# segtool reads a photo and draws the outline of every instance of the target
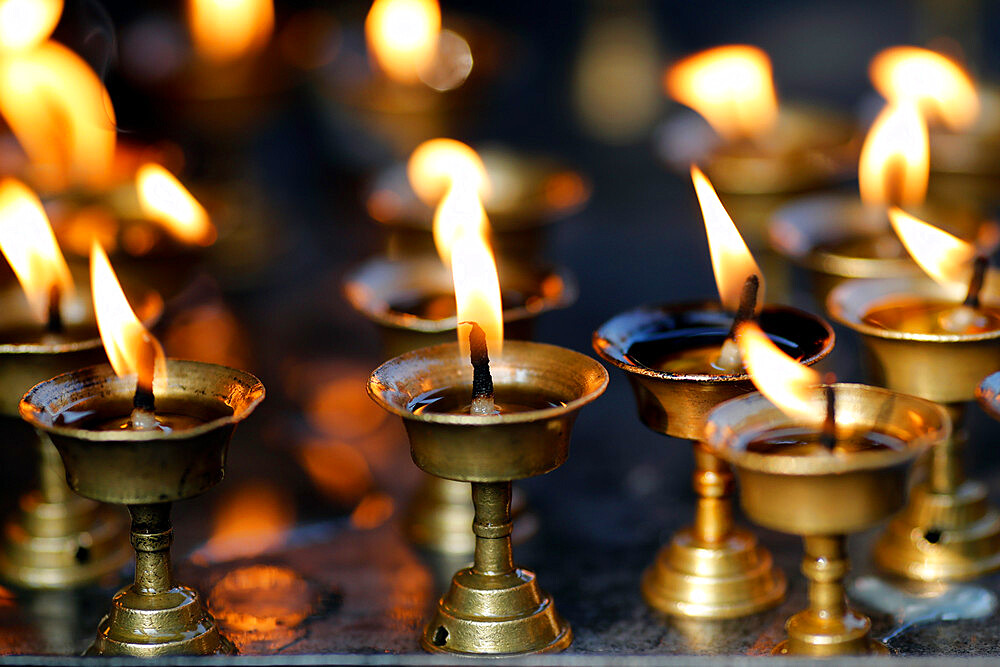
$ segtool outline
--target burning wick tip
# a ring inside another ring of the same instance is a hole
[[[947,331],[953,333],[965,333],[984,321],[979,311],[981,304],[980,297],[989,263],[985,256],[980,255],[975,258],[973,265],[973,272],[969,284],[967,295],[962,304],[941,315],[939,320],[942,327]]]
[[[982,255],[977,255],[973,264],[973,273],[970,282],[968,291],[963,305],[976,309],[980,308],[980,295],[985,279],[985,275],[989,263],[987,258]]]
[[[837,446],[836,402],[836,395],[833,383],[836,379],[831,372],[824,377],[824,391],[826,407],[825,419],[822,431],[822,440],[823,444],[829,451],[833,451]]]
[[[155,415],[155,401],[151,386],[145,386],[140,381],[137,385],[133,401],[133,410],[130,417],[130,425],[133,430],[152,430],[158,425]]]
[[[729,332],[720,352],[716,365],[725,370],[732,372],[739,372],[743,366],[742,358],[736,340],[736,334],[741,324],[755,320],[756,307],[760,283],[759,278],[756,274],[752,274],[745,280],[742,290],[738,309]]]
[[[487,343],[485,331],[475,322],[469,322],[461,323],[471,325],[471,329],[469,334],[470,352],[470,358],[473,368],[473,380],[471,414],[484,415],[496,414],[493,382],[489,366],[489,360]]]
[[[62,297],[61,290],[58,284],[53,284],[50,290],[47,320],[47,332],[54,334],[62,333],[64,327],[61,312],[61,299]]]

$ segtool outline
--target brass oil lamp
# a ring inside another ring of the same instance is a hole
[[[919,271],[892,230],[887,213],[889,207],[896,206],[944,221],[948,229],[961,237],[970,239],[989,230],[996,234],[996,224],[981,222],[980,212],[967,204],[946,207],[926,201],[930,163],[927,126],[918,104],[906,99],[886,106],[872,124],[862,147],[858,171],[861,200],[848,194],[825,194],[801,198],[775,210],[767,231],[770,244],[778,253],[810,274],[814,296],[823,304],[829,291],[845,280],[855,278],[882,278],[920,275]]]
[[[514,566],[511,554],[511,481],[551,472],[567,459],[571,427],[579,409],[599,396],[607,388],[607,373],[598,362],[578,353],[554,346],[520,341],[504,342],[500,288],[489,244],[478,229],[466,218],[455,232],[451,261],[458,319],[463,325],[457,342],[412,351],[389,360],[372,373],[368,387],[369,395],[384,409],[403,418],[416,466],[433,476],[472,484],[475,544],[473,565],[456,573],[420,641],[426,651],[473,655],[507,655],[565,650],[572,640],[571,628],[556,612],[551,598],[540,589],[533,573]]]
[[[439,216],[435,226],[441,258],[423,254],[394,259],[379,257],[365,262],[345,279],[344,294],[353,307],[379,326],[384,357],[391,358],[411,350],[454,340],[459,321],[456,315],[455,290],[450,264],[450,242],[444,239],[449,222]],[[468,528],[474,514],[466,486],[442,477],[428,476],[412,499],[405,520],[405,530],[412,543],[430,551],[452,554],[471,554],[476,546]],[[503,305],[502,315],[506,338],[527,339],[531,337],[533,321],[546,312],[568,306],[575,301],[577,292],[574,277],[565,269],[501,260],[498,271]],[[524,496],[515,489],[512,508],[513,516],[526,518]],[[522,519],[514,536],[515,543],[533,534],[533,523]],[[462,218],[467,211],[461,208],[444,208]]]
[[[99,625],[97,638],[86,654],[151,657],[163,655],[233,653],[235,648],[220,633],[197,591],[174,581],[170,563],[172,528],[169,519],[171,503],[203,493],[222,480],[228,444],[236,424],[248,416],[265,395],[261,382],[249,373],[200,362],[165,360],[158,343],[141,325],[130,310],[104,252],[96,244],[92,269],[96,301],[106,352],[115,367],[93,366],[66,373],[36,385],[21,399],[21,418],[47,434],[63,459],[69,486],[84,498],[127,506],[132,518],[131,541],[136,553],[135,582],[115,594],[111,610]]]
[[[989,504],[986,484],[966,478],[961,454],[967,440],[963,425],[966,408],[983,376],[1000,369],[1000,310],[996,305],[995,275],[985,272],[985,261],[973,260],[976,251],[971,245],[897,210],[891,213],[894,225],[911,254],[937,282],[918,278],[905,278],[847,281],[829,295],[827,306],[833,318],[859,333],[869,359],[874,379],[888,388],[934,401],[947,408],[956,426],[951,437],[935,444],[926,460],[926,477],[913,488],[907,508],[891,522],[875,546],[874,557],[880,568],[902,577],[925,581],[972,579],[1000,568],[1000,514]]]
[[[21,283],[0,290],[0,415],[17,418],[19,396],[33,385],[49,377],[85,365],[100,362],[104,357],[87,290],[76,285],[54,238],[39,200],[29,188],[11,178],[0,183],[0,247]],[[110,508],[73,495],[67,487],[63,467],[47,436],[39,430],[34,436],[38,459],[38,486],[20,498],[17,510],[5,521],[0,556],[0,575],[7,582],[27,589],[58,589],[91,583],[119,570],[128,560],[124,518]],[[136,295],[139,312],[145,321],[156,321],[162,309],[162,302],[156,293],[146,292]]]
[[[742,508],[753,521],[772,530],[804,536],[805,552],[801,569],[809,583],[809,607],[789,618],[785,626],[788,638],[774,648],[773,653],[813,657],[888,653],[888,648],[870,636],[870,619],[849,607],[843,583],[849,568],[845,536],[873,526],[898,511],[905,503],[909,465],[926,447],[948,436],[950,424],[946,411],[931,402],[879,388],[850,384],[815,385],[820,375],[797,364],[771,343],[759,328],[738,334],[746,363],[761,392],[745,395],[720,404],[706,419],[706,444],[737,471]]]
[[[693,442],[695,457],[694,488],[698,498],[694,524],[675,534],[643,576],[641,587],[645,602],[659,611],[679,617],[730,618],[748,615],[775,605],[783,599],[786,585],[784,575],[774,567],[772,557],[751,532],[734,525],[731,506],[732,474],[727,464],[712,453],[703,442],[705,416],[720,402],[754,390],[739,358],[723,360],[732,344],[734,302],[741,307],[736,320],[751,318],[758,299],[755,291],[735,293],[728,278],[758,277],[760,272],[704,176],[696,171],[694,176],[709,234],[716,274],[723,303],[702,303],[635,308],[619,315],[602,325],[593,335],[594,348],[602,358],[625,372],[634,390],[640,419],[655,432]],[[823,320],[793,308],[764,305],[758,316],[761,326],[804,364],[814,364],[828,355],[834,345],[834,333]],[[730,235],[729,245],[721,240]],[[698,185],[703,181],[708,193]]]
[[[427,651],[462,654],[503,655],[560,651],[570,645],[573,631],[555,610],[552,598],[540,589],[534,573],[513,565],[511,547],[511,481],[540,475],[559,467],[568,457],[570,431],[578,409],[597,398],[606,388],[607,374],[598,362],[570,350],[539,343],[509,341],[504,344],[502,358],[490,360],[498,414],[473,414],[459,407],[468,403],[473,384],[472,368],[455,343],[416,350],[390,360],[373,372],[368,392],[379,405],[404,419],[415,464],[430,475],[471,484],[476,517],[471,527],[476,539],[474,565],[457,573],[420,639]],[[449,407],[435,408],[433,402],[439,398]]]
[[[546,227],[580,210],[590,197],[590,186],[581,174],[552,158],[518,152],[498,146],[486,146],[477,151],[455,140],[439,138],[424,142],[415,149],[406,163],[399,162],[383,170],[376,175],[365,196],[365,204],[369,215],[387,229],[386,251],[392,257],[435,252],[432,232],[436,208],[442,196],[443,178],[452,170],[459,170],[480,179],[483,204],[490,221],[491,241],[498,257],[540,257],[544,248]]]

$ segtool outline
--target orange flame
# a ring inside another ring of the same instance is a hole
[[[897,208],[892,208],[889,212],[889,217],[895,231],[911,256],[927,275],[940,284],[953,289],[962,289],[968,285],[976,252],[974,246],[948,233]]]
[[[375,0],[366,18],[365,31],[369,50],[379,68],[390,78],[399,83],[412,85],[420,82],[420,72],[433,63],[437,50],[441,24],[440,8],[436,0]]]
[[[969,128],[976,120],[980,111],[980,103],[975,84],[969,74],[959,64],[937,52],[917,47],[902,46],[889,48],[877,54],[870,63],[869,72],[873,84],[882,96],[891,103],[912,103],[925,114],[942,122],[953,131]]]
[[[443,196],[453,183],[460,182],[483,197],[488,196],[490,188],[489,176],[484,163],[478,153],[468,145],[452,139],[437,138],[423,142],[412,152],[407,165],[407,174],[410,185],[416,195],[429,206],[437,206]]]
[[[890,104],[879,114],[868,133],[861,150],[859,166],[859,182],[861,199],[867,204],[904,206],[922,203],[925,197],[929,175],[929,141],[927,127],[916,106],[909,104]]]
[[[771,63],[767,54],[758,48],[745,45],[728,45],[707,50],[690,56],[672,65],[665,74],[664,81],[667,92],[674,100],[693,109],[703,116],[719,135],[728,140],[757,137],[774,127],[778,117],[778,102],[773,83]]]
[[[6,0],[0,7],[0,112],[37,171],[36,177],[48,187],[61,188],[69,184],[100,185],[105,181],[112,166],[115,148],[114,114],[109,95],[102,82],[83,60],[64,46],[46,39],[56,25],[62,4],[51,0]]]
[[[161,345],[139,320],[130,306],[106,254],[96,239],[91,247],[91,284],[96,319],[105,351],[116,374],[120,377],[136,374],[139,385],[151,389],[155,381],[166,382],[166,359]]]
[[[451,262],[457,309],[458,322],[476,322],[486,334],[488,352],[494,358],[498,358],[502,352],[503,340],[503,325],[501,295],[497,270],[493,253],[484,236],[475,229],[462,226],[456,235],[452,247]],[[460,326],[458,337],[463,358],[469,358],[468,328]]]
[[[188,0],[188,22],[195,50],[201,58],[218,64],[229,63],[259,51],[268,43],[274,28],[274,11],[273,0]]]
[[[52,33],[58,22],[63,8],[63,0],[0,0],[0,53],[6,54],[27,51],[39,46]]]
[[[741,324],[737,332],[737,340],[741,355],[753,383],[764,396],[789,417],[809,423],[821,422],[823,418],[810,399],[812,388],[821,383],[818,372],[795,361],[776,346],[756,323]]]
[[[65,297],[71,293],[74,287],[73,279],[41,203],[35,193],[18,180],[8,178],[0,181],[0,249],[10,265],[23,289],[33,313],[40,322],[45,322],[49,313],[50,301],[54,291]]]
[[[158,164],[148,162],[139,168],[136,175],[136,183],[140,205],[145,216],[164,225],[168,231],[180,240],[190,244],[209,245],[215,240],[215,230],[206,211],[174,175]]]
[[[704,220],[715,278],[721,302],[726,309],[734,311],[739,307],[742,290],[747,278],[754,273],[760,281],[756,308],[758,312],[763,303],[764,278],[762,273],[732,220],[722,204],[711,183],[699,168],[691,165],[691,175]]]

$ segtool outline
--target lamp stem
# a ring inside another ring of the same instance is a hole
[[[929,488],[933,493],[948,494],[953,494],[965,480],[964,467],[962,456],[966,439],[965,420],[967,412],[967,404],[963,403],[945,405],[953,424],[952,435],[946,440],[936,444],[931,448],[928,479]]]
[[[47,503],[59,503],[66,502],[72,495],[66,482],[66,472],[60,455],[47,435],[40,431],[36,431],[38,440],[37,445],[37,451],[39,459],[39,492],[43,501]]]
[[[706,543],[718,543],[730,535],[733,529],[732,506],[731,496],[734,484],[732,471],[727,464],[709,451],[704,443],[696,442],[694,446],[695,468],[693,476],[693,487],[698,497],[693,532],[697,539]]]
[[[804,537],[805,553],[801,567],[802,571],[809,583],[809,602],[811,612],[820,619],[835,620],[842,619],[847,612],[847,604],[844,586],[844,579],[849,569],[849,562],[846,552],[846,538],[843,534],[833,536],[808,536]]]
[[[500,575],[512,572],[514,568],[513,564],[511,538],[512,526],[510,511],[512,483],[508,481],[487,483],[475,482],[471,483],[475,517],[473,523],[473,531],[476,537],[473,570],[476,574],[493,575]]]
[[[136,553],[135,577],[133,591],[141,595],[153,595],[167,591],[173,587],[170,553],[170,547],[173,537],[170,519],[171,503],[157,503],[153,504],[140,504],[127,506],[132,519],[131,530],[131,541]]]

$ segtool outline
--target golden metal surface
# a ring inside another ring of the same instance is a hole
[[[367,389],[374,400],[385,409],[404,418],[415,463],[426,472],[445,478],[472,482],[472,497],[475,508],[473,527],[476,541],[473,566],[456,573],[420,641],[427,651],[498,656],[564,650],[573,639],[569,626],[556,612],[551,598],[540,589],[532,572],[513,566],[511,541],[511,480],[543,474],[559,466],[567,456],[571,426],[579,409],[603,393],[609,376],[598,362],[573,351],[538,343],[507,341],[502,358],[490,361],[497,397],[520,388],[552,402],[552,407],[494,415],[475,415],[426,412],[417,415],[410,408],[411,402],[431,388],[467,386],[471,396],[472,368],[460,355],[457,343],[415,350],[387,362],[373,372]]]
[[[100,409],[116,416],[130,413],[135,380],[119,379],[109,366],[90,367],[58,376],[36,386],[23,397],[19,410],[26,421],[49,435],[62,457],[70,487],[87,498],[128,505],[132,520],[131,542],[136,554],[135,582],[115,595],[110,613],[101,621],[97,638],[87,654],[142,656],[233,653],[233,646],[221,636],[196,591],[173,582],[169,549],[173,534],[169,520],[170,502],[201,494],[222,479],[227,447],[235,425],[249,415],[264,397],[264,388],[257,378],[245,372],[205,363],[167,360],[167,385],[157,391],[157,410],[197,416],[208,420],[198,426],[170,431],[99,431],[60,424],[59,417],[66,410]]]
[[[832,291],[826,304],[833,318],[860,333],[876,380],[891,389],[937,401],[948,408],[956,425],[952,436],[936,444],[928,460],[926,480],[915,485],[906,508],[891,522],[874,547],[874,558],[879,567],[898,576],[923,581],[972,579],[1000,568],[1000,513],[989,504],[984,484],[966,479],[961,454],[965,444],[964,408],[984,376],[1000,370],[1000,330],[978,334],[914,334],[880,329],[861,322],[870,305],[898,294],[944,298],[941,288],[927,279],[850,280]]]
[[[374,258],[361,265],[345,279],[343,291],[352,306],[379,327],[384,359],[388,359],[419,348],[456,341],[457,318],[429,319],[390,310],[389,305],[401,297],[417,301],[421,298],[450,294],[453,290],[451,273],[435,255],[402,259]],[[449,554],[472,554],[474,547],[474,538],[467,529],[475,513],[466,488],[456,489],[454,482],[428,475],[412,498],[404,519],[404,528],[411,541],[422,549]],[[545,312],[569,306],[577,299],[576,279],[567,270],[533,265],[521,262],[500,262],[501,289],[516,292],[526,299],[525,304],[504,308],[505,340],[525,340],[531,337],[534,319]],[[513,515],[520,520],[514,533],[514,542],[519,543],[534,534],[538,522],[528,514],[524,496],[515,489]]]
[[[752,532],[734,526],[732,515],[732,475],[728,466],[702,445],[705,417],[718,403],[754,390],[748,375],[708,375],[669,373],[640,365],[630,355],[630,346],[655,330],[713,326],[727,331],[732,316],[722,311],[720,304],[708,302],[686,305],[637,308],[618,315],[593,334],[593,346],[601,357],[626,372],[634,390],[641,420],[654,431],[692,441],[695,455],[694,489],[698,497],[694,524],[676,533],[643,575],[641,586],[643,597],[651,607],[674,616],[705,618],[733,618],[747,615],[778,604],[784,597],[786,586],[784,574],[774,567],[770,553],[758,544]],[[761,325],[770,333],[780,335],[800,346],[805,364],[812,365],[824,358],[833,349],[834,333],[823,320],[793,308],[766,306],[761,315]]]
[[[72,494],[66,484],[63,465],[47,436],[39,432],[36,436],[38,486],[19,498],[18,509],[4,522],[0,558],[0,576],[6,582],[28,589],[59,589],[92,583],[116,571],[128,561],[127,526],[122,513]],[[81,310],[66,318],[66,336],[44,338],[41,328],[30,311],[20,287],[13,285],[0,291],[0,332],[39,331],[37,339],[0,344],[0,415],[17,417],[19,397],[37,383],[64,372],[106,360],[95,324],[88,290],[80,287],[77,299]],[[130,298],[140,316],[148,323],[157,321],[164,305],[157,293],[142,288],[130,291]]]
[[[848,607],[843,583],[849,567],[846,555],[846,534],[867,529],[900,509],[905,503],[908,467],[924,449],[950,435],[950,419],[941,407],[922,399],[864,385],[836,384],[837,424],[843,430],[879,430],[900,439],[907,447],[843,455],[796,456],[746,451],[747,443],[772,431],[795,426],[795,422],[757,392],[724,403],[711,413],[706,424],[706,444],[735,468],[739,477],[741,506],[753,521],[771,529],[804,536],[805,548],[802,570],[809,583],[809,608],[792,616],[786,624],[788,642],[779,645],[774,652],[816,657],[885,652],[885,648],[870,638],[870,619]],[[818,388],[810,398],[820,415],[825,408],[825,392]]]

